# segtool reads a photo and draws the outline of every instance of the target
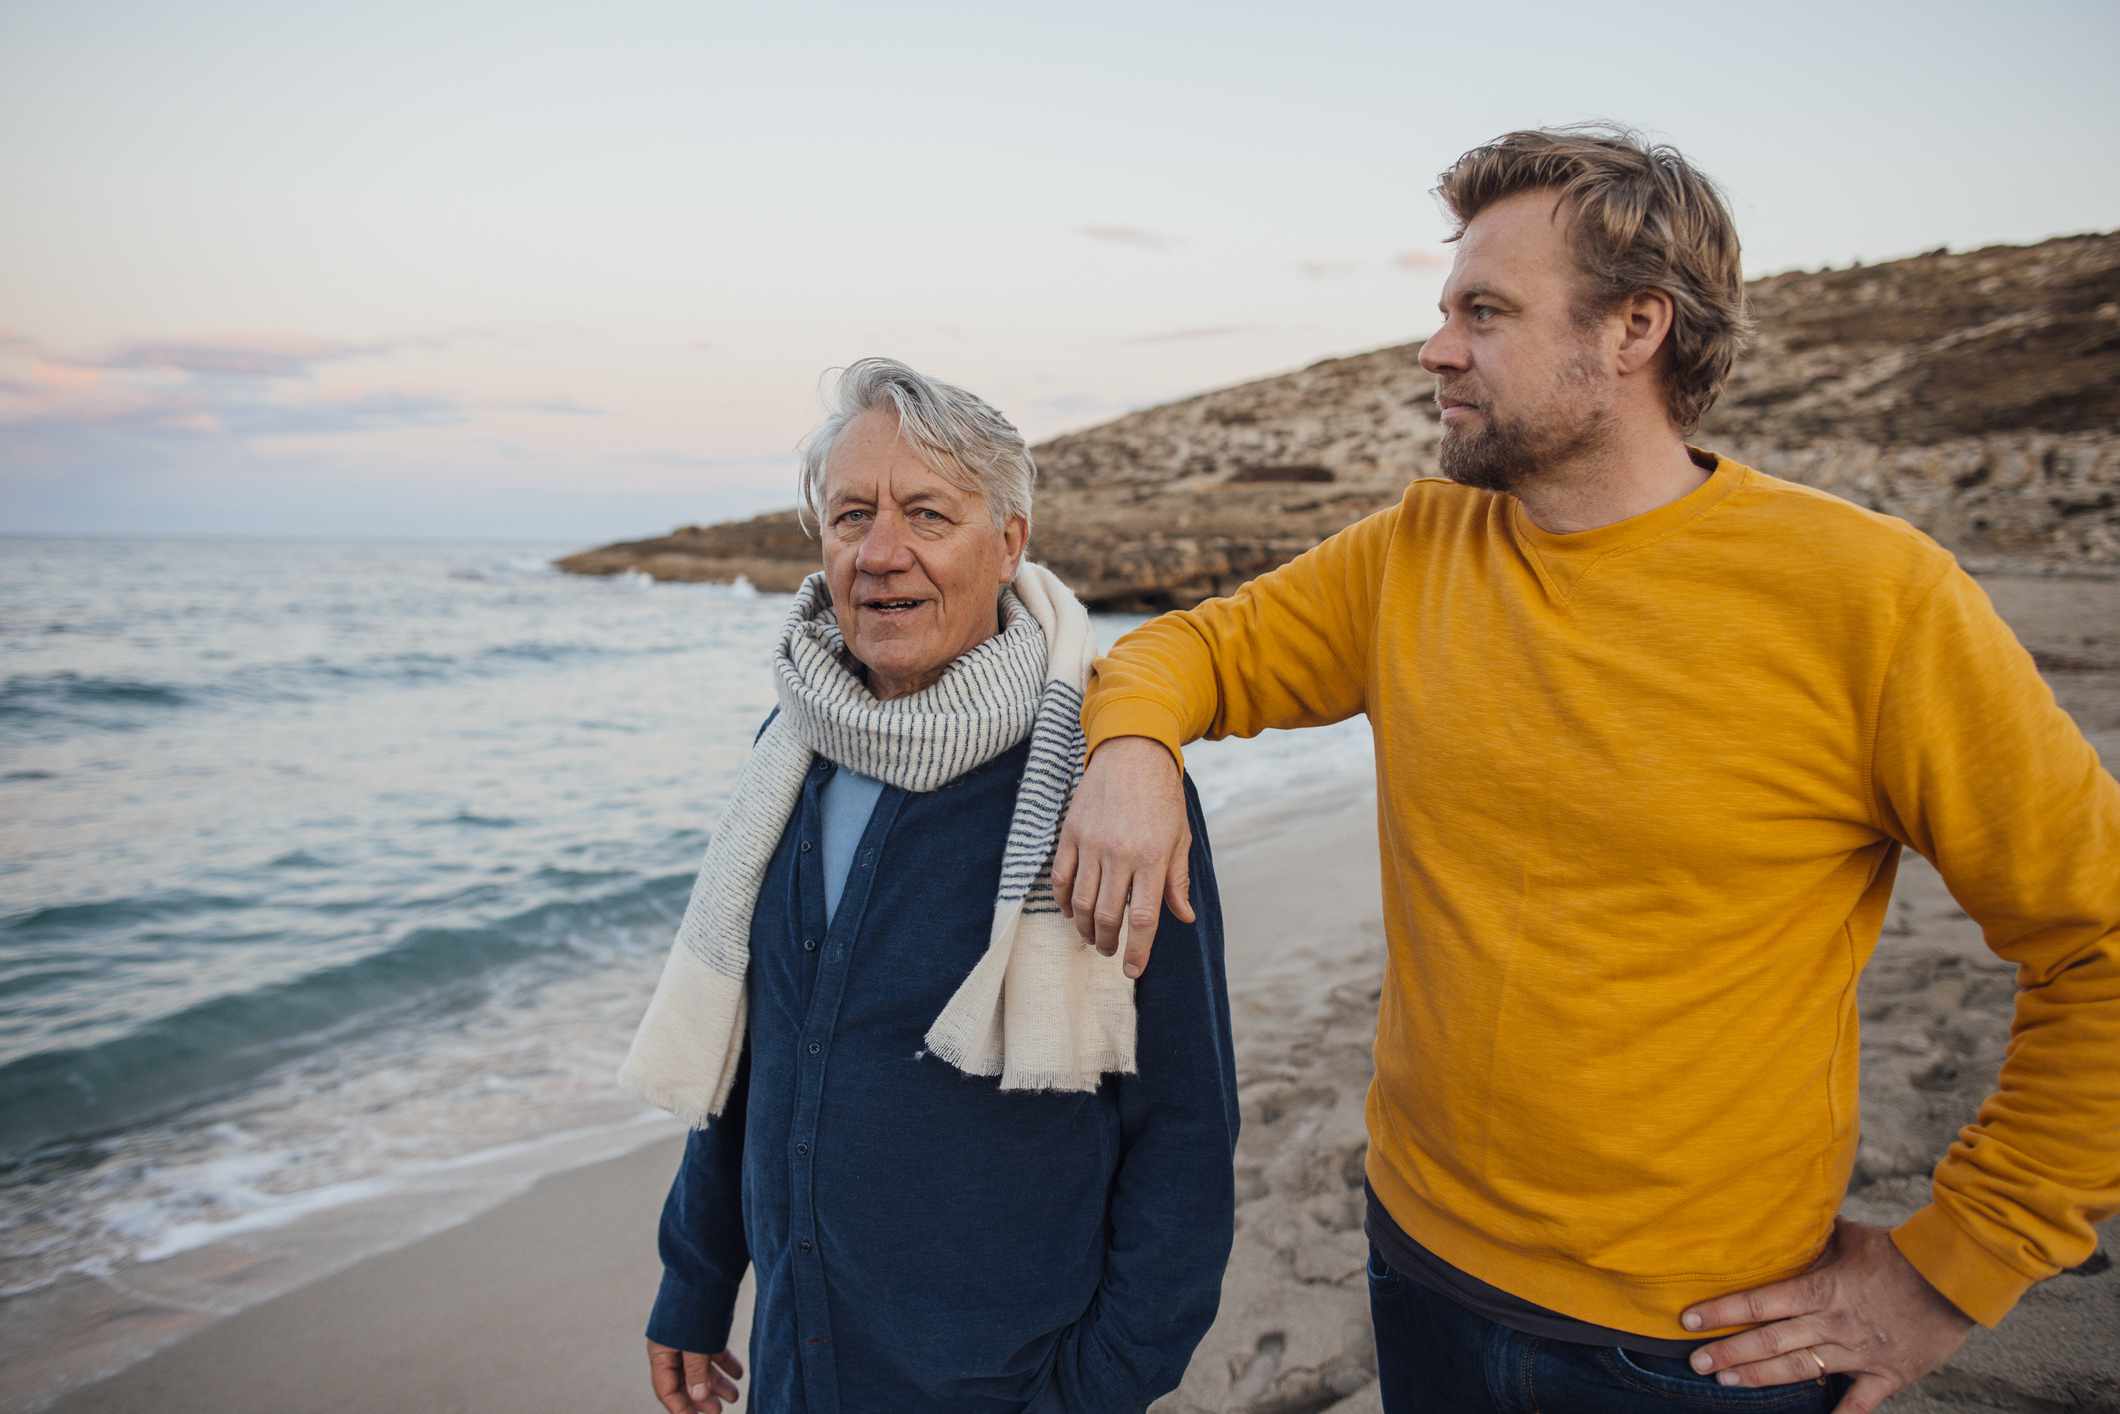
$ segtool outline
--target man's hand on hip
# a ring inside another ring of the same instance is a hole
[[[1052,876],[1057,904],[1085,939],[1109,957],[1117,949],[1123,923],[1128,937],[1125,971],[1137,978],[1147,964],[1164,902],[1185,923],[1196,919],[1189,901],[1188,859],[1191,840],[1180,773],[1172,754],[1160,743],[1145,737],[1119,737],[1102,744],[1089,759],[1056,847]]]
[[[729,1350],[710,1356],[696,1352],[678,1350],[650,1341],[646,1342],[652,1389],[667,1414],[719,1414],[740,1396],[735,1380],[742,1378],[743,1366]]]
[[[1721,1383],[1749,1386],[1788,1384],[1845,1372],[1855,1379],[1834,1414],[1868,1414],[1948,1359],[1965,1341],[1974,1323],[1932,1287],[1895,1247],[1886,1229],[1839,1219],[1826,1254],[1809,1271],[1785,1281],[1708,1301],[1686,1311],[1681,1322],[1690,1330],[1762,1322],[1756,1328],[1703,1347],[1691,1356],[1696,1371],[1717,1372]]]

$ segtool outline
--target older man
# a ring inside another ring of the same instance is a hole
[[[1160,919],[1157,978],[1137,985],[1074,935],[1051,894],[1050,855],[1084,756],[1077,713],[1092,654],[1086,613],[1050,573],[1024,561],[1035,467],[1016,429],[977,397],[887,360],[865,359],[844,371],[833,412],[804,449],[802,500],[821,525],[824,567],[798,593],[775,656],[778,701],[716,831],[661,981],[621,1075],[629,1086],[695,1125],[661,1217],[662,1282],[646,1330],[653,1388],[670,1414],[721,1410],[744,1366],[725,1348],[745,1267],[756,1271],[749,1406],[761,1414],[1099,1414],[1140,1409],[1176,1384],[1214,1314],[1233,1229],[1234,1078],[1217,909],[1196,797],[1185,787],[1198,920]]]
[[[1136,918],[1184,892],[1176,752],[1187,740],[1368,716],[1375,738],[1388,959],[1368,1102],[1370,1289],[1387,1410],[1872,1409],[1955,1351],[1973,1322],[1998,1322],[2031,1284],[2087,1257],[2120,1194],[2120,791],[1980,590],[1945,550],[1904,524],[1685,443],[1724,382],[1744,320],[1738,238],[1721,196],[1676,152],[1612,131],[1513,132],[1462,157],[1439,188],[1459,226],[1438,329],[1419,356],[1436,378],[1445,473],[1232,596],[1145,625],[1100,662],[1084,714],[1092,756],[1054,876],[1084,933],[1110,949],[1130,895]],[[1891,1231],[1835,1220],[1857,1150],[1857,990],[1906,847],[1928,856],[2020,980],[2002,1086],[1936,1168],[1933,1202]]]

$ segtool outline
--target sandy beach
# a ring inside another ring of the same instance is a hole
[[[1238,1160],[1239,1229],[1219,1317],[1180,1390],[1156,1407],[1171,1414],[1307,1414],[1375,1409],[1361,1232],[1362,1112],[1383,946],[1378,912],[1373,789],[1367,781],[1224,812],[1210,820],[1225,903],[1244,1125]],[[653,1223],[682,1142],[674,1126],[631,1153],[552,1176],[477,1217],[228,1316],[49,1406],[62,1411],[416,1411],[529,1414],[652,1408],[639,1333],[657,1278]],[[1991,1086],[2006,1043],[2013,980],[1926,864],[1907,859],[1884,938],[1862,987],[1864,1134],[1848,1216],[1889,1223],[1925,1201],[1928,1170]],[[2098,1255],[2035,1291],[1998,1330],[1978,1333],[1954,1363],[1890,1406],[1895,1411],[2120,1411],[2120,1230],[2108,1223]],[[2111,769],[2120,762],[2120,583],[2108,578],[1995,576],[1984,582]],[[110,1364],[124,1356],[124,1312],[111,1317]]]

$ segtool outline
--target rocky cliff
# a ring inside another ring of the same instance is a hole
[[[1954,254],[1939,251],[1887,264],[1766,276],[1748,287],[1759,333],[1695,441],[1734,458],[1908,519],[1966,557],[2044,568],[2120,574],[2120,232]],[[1410,477],[1435,474],[1439,424],[1416,342],[1343,358],[1143,411],[1041,444],[1034,550],[1095,607],[1152,609],[1193,603],[1285,561],[1341,526],[1396,499]],[[790,589],[819,562],[816,545],[787,512],[587,550],[555,563],[589,575],[641,570],[661,580],[730,580],[740,573],[764,589]]]

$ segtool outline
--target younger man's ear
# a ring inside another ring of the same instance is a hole
[[[1621,373],[1633,373],[1651,365],[1668,341],[1675,311],[1670,297],[1661,291],[1643,290],[1629,296],[1622,304],[1618,312],[1622,320],[1622,333],[1617,355]]]

